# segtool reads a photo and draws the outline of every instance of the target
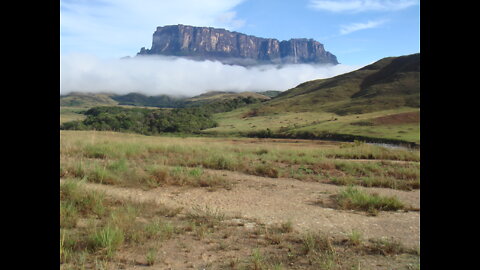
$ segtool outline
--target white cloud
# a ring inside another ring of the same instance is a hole
[[[353,23],[346,25],[342,25],[340,30],[340,34],[345,35],[356,31],[368,29],[377,27],[385,23],[387,21],[385,20],[379,20],[377,21],[369,21],[365,23]]]
[[[272,65],[259,66],[248,68],[240,66],[225,65],[219,62],[207,61],[196,61],[179,58],[160,56],[137,57],[123,60],[117,59],[101,59],[92,55],[80,54],[61,55],[61,94],[66,94],[73,91],[88,92],[113,92],[121,94],[132,92],[139,92],[150,95],[158,95],[163,94],[191,96],[200,94],[210,90],[241,91],[286,90],[306,81],[323,78],[327,78],[355,70],[362,66],[336,65],[309,65],[305,64],[289,65],[279,68]]]
[[[236,12],[234,11],[229,11],[231,12],[226,12],[222,14],[221,14],[217,17],[217,21],[225,24],[230,25],[235,29],[240,28],[244,26],[246,22],[245,20],[236,19]]]
[[[177,24],[218,27],[235,30],[245,25],[245,20],[239,19],[232,9],[245,0],[177,0],[173,1],[167,0],[92,0],[88,1],[80,0],[61,0],[60,24],[61,30],[61,49],[63,53],[79,52],[101,54],[107,57],[121,57],[127,55],[133,55],[143,47],[150,47],[152,35],[157,26]]]
[[[354,13],[370,11],[395,11],[400,10],[419,4],[419,0],[340,0],[336,1],[330,0],[311,0],[309,6],[314,9],[319,10],[323,10],[333,12],[349,12]]]

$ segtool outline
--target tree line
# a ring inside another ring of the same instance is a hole
[[[72,121],[61,124],[60,129],[67,130],[97,130],[108,131],[131,132],[148,135],[152,135],[169,132],[170,133],[197,133],[204,129],[217,127],[218,123],[211,118],[214,113],[230,111],[243,106],[260,102],[260,100],[252,97],[246,97],[244,98],[237,98],[230,100],[225,100],[199,106],[195,107],[168,109],[128,108],[117,106],[105,106],[93,107],[84,112],[86,119],[79,121]]]

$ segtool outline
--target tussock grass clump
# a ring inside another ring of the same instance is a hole
[[[156,218],[151,222],[149,223],[144,226],[144,229],[147,239],[151,239],[162,240],[170,239],[172,237],[176,230],[175,226],[168,222],[163,221],[158,218]]]
[[[235,164],[234,160],[230,157],[226,155],[214,155],[209,158],[206,159],[202,164],[204,167],[212,169],[224,170],[228,170],[235,171]]]
[[[195,207],[190,211],[186,214],[184,218],[188,223],[183,229],[186,231],[194,232],[193,233],[198,239],[202,239],[208,235],[226,226],[221,222],[225,219],[225,215],[221,213],[217,210],[213,210],[207,206],[205,208]]]
[[[105,252],[106,257],[111,257],[124,241],[124,232],[117,227],[109,225],[95,231],[89,236],[88,243],[89,247],[95,251],[99,251]]]
[[[109,164],[108,165],[107,167],[110,171],[118,173],[123,173],[129,170],[129,163],[127,159],[123,158],[120,159],[116,160],[115,160]]]
[[[213,229],[221,226],[221,222],[225,219],[225,215],[221,213],[217,210],[212,209],[207,206],[203,208],[199,207],[195,207],[185,215],[185,219],[191,222],[194,228],[193,229],[199,226],[204,228]]]
[[[252,251],[251,258],[251,269],[256,270],[261,270],[266,269],[266,264],[264,255],[258,250],[260,249],[255,249]]]
[[[273,178],[278,178],[280,174],[278,170],[271,164],[259,164],[261,165],[257,165],[253,171],[251,173],[255,175]]]
[[[146,264],[149,266],[151,266],[155,264],[156,260],[156,253],[157,253],[156,249],[150,248],[145,257],[146,259]]]
[[[348,243],[351,245],[355,246],[359,246],[362,242],[362,238],[363,238],[362,234],[358,231],[356,230],[352,230],[350,234],[348,236]]]
[[[191,211],[186,214],[186,218],[194,221],[200,224],[200,223],[212,225],[212,226],[218,224],[225,219],[225,215],[220,212],[221,211],[215,210],[207,206],[203,207],[205,208],[198,207],[194,207]]]
[[[90,182],[103,184],[114,185],[118,183],[120,181],[116,175],[109,170],[104,166],[94,163],[92,167],[86,174],[87,180]]]
[[[84,165],[83,162],[77,162],[73,164],[63,165],[62,164],[62,169],[60,173],[60,177],[65,177],[82,178],[86,176],[86,170]]]
[[[286,221],[288,222],[281,223],[279,227],[280,228],[278,228],[281,233],[288,233],[293,232],[293,223],[290,221]]]
[[[99,192],[90,191],[86,192],[83,188],[79,187],[79,184],[75,181],[67,181],[60,184],[60,196],[61,208],[63,208],[64,214],[63,218],[67,219],[71,218],[70,216],[74,213],[78,213],[84,215],[92,215],[103,216],[107,211],[106,206],[104,200],[104,194]],[[65,222],[69,223],[68,221],[64,220]]]
[[[119,150],[113,149],[112,145],[106,144],[92,144],[90,145],[86,145],[83,149],[84,153],[84,157],[88,158],[99,159],[107,159],[105,158],[116,156]]]
[[[169,170],[165,167],[161,167],[157,166],[156,167],[149,169],[148,170],[149,178],[148,176],[145,180],[150,187],[156,187],[160,186],[164,184],[170,183],[170,178],[171,178]]]
[[[138,236],[139,238],[138,234],[141,227],[136,221],[136,217],[138,216],[139,210],[133,205],[127,203],[116,209],[112,210],[108,219],[108,225],[116,228],[120,230],[124,233],[124,237],[126,241],[135,240]]]
[[[265,239],[269,244],[278,245],[287,240],[289,236],[293,231],[293,225],[291,221],[287,221],[282,223],[269,225],[267,226],[260,226],[257,230],[256,234],[264,234]]]
[[[302,249],[302,250],[304,254],[316,253],[329,253],[334,254],[335,252],[331,240],[325,234],[321,233],[308,232],[301,235]]]
[[[286,221],[288,222],[277,223],[279,224],[274,224],[263,226],[259,228],[261,231],[257,233],[274,234],[287,234],[293,232],[293,223],[290,221]]]
[[[269,150],[267,149],[260,149],[256,151],[255,150],[255,154],[259,155],[263,155],[269,153]]]
[[[314,269],[339,269],[339,264],[338,264],[341,260],[339,257],[334,243],[329,236],[321,232],[310,232],[299,234],[299,243],[301,244],[299,252],[299,255],[305,258],[309,265],[314,266],[313,270]]]
[[[69,201],[65,202],[60,202],[60,227],[65,228],[72,228],[76,226],[79,217],[77,208],[76,208],[75,204]]]
[[[395,197],[391,197],[381,196],[377,194],[369,194],[356,188],[350,186],[343,190],[335,197],[337,203],[341,209],[346,209],[359,210],[366,211],[372,214],[375,214],[379,211],[394,211],[406,208],[405,207],[404,204]]]
[[[279,258],[267,251],[262,251],[258,248],[253,248],[248,258],[247,264],[240,268],[232,267],[238,262],[232,261],[230,262],[230,266],[233,269],[239,269],[260,270],[278,270],[287,269],[283,266],[283,262],[279,262],[283,258]]]
[[[221,176],[217,175],[206,175],[203,177],[199,178],[198,183],[199,187],[205,187],[209,188],[210,191],[212,191],[219,187],[220,188],[224,188],[228,190],[232,190],[233,184],[225,178]]]
[[[362,251],[368,254],[377,255],[383,255],[383,256],[403,254],[408,254],[419,255],[417,249],[408,248],[398,241],[393,239],[382,238],[378,239],[371,239],[366,243],[362,246]]]

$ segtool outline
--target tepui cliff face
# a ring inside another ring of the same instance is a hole
[[[234,64],[246,66],[260,64],[298,64],[302,63],[321,64],[338,64],[336,56],[325,50],[323,44],[311,39],[291,39],[287,41],[280,41],[276,39],[266,38],[262,38],[231,31],[209,27],[198,27],[182,25],[171,25],[169,26],[158,27],[154,34],[151,49],[146,49],[143,47],[137,55],[156,55],[179,56],[197,60],[216,60],[226,64]]]

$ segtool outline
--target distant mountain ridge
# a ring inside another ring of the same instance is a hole
[[[69,107],[76,107],[101,106],[109,106],[116,105],[119,103],[112,99],[113,94],[103,93],[90,93],[76,92],[72,92],[65,95],[60,95],[60,106]]]
[[[178,56],[185,57],[197,60],[217,60],[226,64],[233,64],[246,66],[260,64],[298,64],[302,63],[319,64],[338,64],[337,57],[324,49],[324,45],[317,41],[310,39],[302,38],[285,41],[269,38],[263,38],[236,32],[232,32],[224,29],[208,27],[198,27],[178,24],[180,25],[170,25],[157,28],[153,35],[152,45],[150,50],[143,47],[137,55],[157,55]]]
[[[171,108],[180,108],[196,106],[237,99],[249,99],[250,101],[255,100],[259,102],[269,100],[274,96],[282,92],[270,90],[272,91],[258,92],[239,92],[217,91],[211,91],[192,97],[179,97],[167,95],[161,95],[149,96],[139,93],[130,93],[123,95],[108,93],[91,93],[73,92],[69,94],[60,96],[60,106],[69,107],[84,107],[101,106],[126,105],[148,107]]]
[[[168,95],[164,95],[148,96],[138,93],[130,93],[125,95],[117,95],[110,97],[114,100],[117,101],[119,105],[145,106],[150,107],[176,108],[183,107],[185,98],[177,97],[173,97]]]

